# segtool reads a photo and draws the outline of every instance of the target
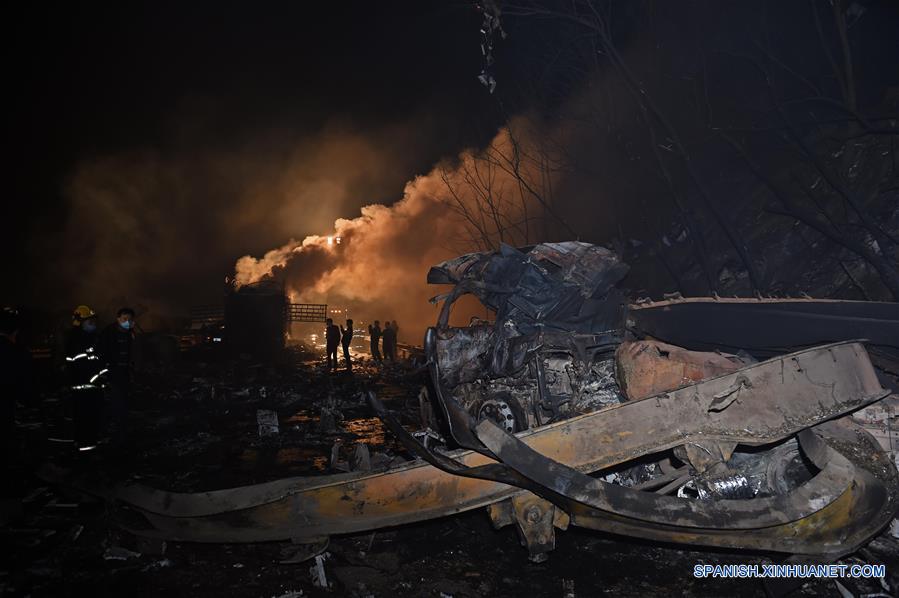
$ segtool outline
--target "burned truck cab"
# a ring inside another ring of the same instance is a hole
[[[487,455],[496,464],[462,470],[436,458],[432,463],[456,474],[495,480],[525,489],[525,494],[491,506],[489,511],[497,526],[515,523],[534,560],[545,558],[558,516],[538,530],[516,504],[529,497],[528,508],[567,515],[563,522],[651,539],[747,548],[772,548],[787,541],[793,553],[836,553],[883,527],[897,509],[897,470],[875,442],[849,420],[847,413],[887,396],[858,338],[882,345],[899,345],[899,305],[803,299],[734,299],[707,298],[630,302],[617,287],[629,269],[611,250],[581,242],[563,242],[466,255],[431,268],[428,283],[455,285],[447,294],[436,326],[427,331],[425,344],[434,392],[450,447],[456,445]],[[496,315],[493,322],[477,321],[466,327],[448,326],[453,302],[470,293]],[[535,452],[530,433],[555,429],[561,445]],[[867,456],[850,464],[836,447],[855,437],[852,454]],[[852,511],[852,524],[841,530],[835,521]],[[836,506],[854,492],[857,500],[849,510]],[[846,466],[853,472],[838,482],[836,472]]]
[[[505,245],[496,253],[467,255],[433,267],[428,274],[428,283],[456,285],[445,299],[436,327],[427,330],[425,345],[436,393],[446,393],[476,419],[488,417],[512,433],[539,426],[623,401],[614,374],[614,353],[624,338],[627,301],[615,286],[626,274],[629,268],[606,248],[579,242],[546,243],[520,250]],[[448,327],[449,315],[457,298],[471,293],[496,315],[495,322],[478,321],[467,327]]]

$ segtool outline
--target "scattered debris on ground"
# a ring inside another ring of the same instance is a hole
[[[11,568],[0,576],[4,591],[40,595],[105,584],[105,590],[190,588],[191,593],[297,596],[330,594],[451,596],[516,595],[668,595],[675,579],[686,594],[752,596],[763,588],[739,579],[694,577],[695,565],[784,563],[785,552],[847,563],[888,565],[886,578],[808,582],[797,589],[798,595],[871,595],[899,588],[899,552],[895,532],[896,481],[894,435],[897,402],[895,369],[876,341],[871,355],[850,334],[860,313],[880,317],[881,306],[798,300],[669,300],[628,305],[614,286],[627,270],[610,251],[583,243],[562,243],[462,257],[432,270],[433,281],[457,284],[425,341],[426,369],[411,361],[382,364],[359,358],[351,371],[329,371],[319,355],[294,348],[286,359],[261,361],[194,350],[164,376],[140,377],[128,434],[84,453],[65,440],[69,426],[64,397],[52,394],[22,419],[28,464],[44,463],[37,475],[23,478],[22,500],[5,508],[3,534],[15,550]],[[801,327],[755,326],[732,338],[733,351],[710,350],[720,329],[691,329],[682,323],[704,312],[726,327],[729,313],[764,320],[781,313],[802,314]],[[497,320],[454,329],[446,324],[451,303],[470,291],[497,314]],[[888,315],[871,335],[877,342],[899,319]],[[804,319],[835,321],[826,338]],[[489,276],[486,284],[472,284],[472,277]],[[662,314],[679,312],[673,325]]]

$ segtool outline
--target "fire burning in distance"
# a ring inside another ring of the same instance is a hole
[[[346,307],[354,320],[398,320],[402,341],[419,344],[424,329],[435,322],[438,309],[427,300],[444,290],[425,284],[428,267],[451,257],[504,242],[514,245],[526,244],[527,238],[507,229],[501,239],[482,199],[486,190],[471,182],[479,176],[488,183],[503,225],[510,229],[524,220],[519,184],[507,171],[485,165],[486,152],[499,150],[509,156],[512,139],[502,129],[486,150],[469,150],[406,183],[402,198],[391,204],[360,207],[359,195],[382,194],[402,183],[397,173],[412,169],[401,148],[416,151],[415,134],[391,129],[370,139],[335,131],[299,142],[281,139],[192,152],[189,145],[166,154],[151,150],[93,157],[80,163],[66,184],[67,212],[63,246],[51,237],[36,237],[31,251],[43,255],[66,254],[35,284],[42,297],[74,304],[87,302],[109,312],[124,304],[143,306],[142,325],[149,327],[150,316],[176,317],[192,305],[219,302],[223,272],[233,273],[238,285],[270,277],[283,282],[295,302],[319,302]],[[461,301],[455,307],[454,322],[467,322],[472,315],[486,316],[480,304]],[[320,230],[321,235],[301,236],[260,254],[269,239],[289,239],[292,230],[303,235]],[[489,243],[459,211],[463,205],[488,232]],[[517,139],[524,147],[536,136],[527,134],[523,123]],[[356,218],[334,220],[335,215],[357,212]],[[536,240],[537,223],[532,223],[530,241]],[[250,253],[234,263],[235,251]],[[529,172],[531,180],[540,181],[540,173]],[[524,202],[529,211],[537,207],[533,201]]]
[[[368,320],[398,320],[402,341],[419,343],[424,329],[436,321],[437,308],[427,300],[440,290],[426,284],[426,274],[431,265],[460,254],[478,249],[472,241],[471,225],[459,212],[460,205],[466,205],[474,214],[483,202],[482,191],[465,179],[477,168],[483,170],[483,153],[465,152],[452,167],[441,165],[407,183],[402,198],[391,206],[376,204],[362,207],[359,217],[335,220],[333,232],[326,235],[310,235],[301,240],[293,240],[258,257],[246,255],[236,261],[234,279],[237,287],[272,277],[283,282],[293,301],[349,305],[350,313]],[[495,197],[501,198],[500,189],[518,189],[512,174],[496,167],[491,172],[490,186]],[[530,200],[522,202],[500,199],[503,222],[518,221]],[[475,303],[462,301],[454,310],[454,320],[467,322],[473,315],[484,316],[484,309]],[[491,147],[508,147],[510,142],[506,131],[500,131]],[[512,232],[506,232],[503,239],[511,243],[520,242]]]
[[[332,236],[309,236],[300,241],[292,241],[257,258],[246,256],[240,258],[235,265],[235,283],[239,286],[272,277],[283,281],[293,301],[347,305],[351,314],[361,314],[365,319],[398,320],[402,340],[418,343],[424,328],[436,320],[437,308],[427,302],[436,289],[426,286],[425,279],[428,267],[458,253],[450,247],[457,238],[461,224],[435,194],[443,183],[439,178],[420,177],[407,184],[403,198],[393,206],[371,205],[363,207],[359,216],[352,219],[337,219]]]

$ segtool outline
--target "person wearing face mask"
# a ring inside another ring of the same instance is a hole
[[[134,335],[135,315],[134,310],[128,307],[123,307],[118,310],[115,321],[105,328],[102,333],[99,344],[99,349],[109,371],[108,378],[110,391],[109,395],[112,421],[115,433],[119,440],[127,438],[127,425],[132,377],[132,348]]]
[[[72,326],[65,338],[66,370],[69,384],[72,409],[74,442],[79,451],[88,451],[95,448],[99,439],[100,423],[103,401],[102,379],[106,371],[97,350],[97,322],[96,315],[87,305],[79,305],[72,313]]]

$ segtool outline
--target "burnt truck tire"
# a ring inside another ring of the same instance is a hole
[[[526,413],[517,399],[509,393],[502,392],[478,399],[469,406],[468,411],[471,416],[479,422],[488,418],[509,433],[514,434],[525,430],[529,427]]]

